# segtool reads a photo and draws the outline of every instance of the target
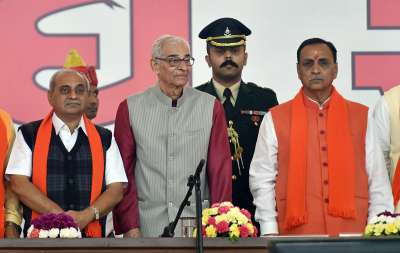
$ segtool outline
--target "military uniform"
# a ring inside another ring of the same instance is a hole
[[[233,171],[232,199],[234,205],[249,210],[254,217],[255,208],[253,204],[252,205],[253,198],[249,188],[249,168],[254,151],[260,124],[265,113],[272,107],[278,104],[275,92],[270,89],[260,87],[253,83],[246,83],[242,81],[240,85],[238,95],[235,103],[233,116],[231,120],[233,123],[233,127],[239,135],[239,139],[240,145],[243,149],[242,157],[243,167],[239,170],[237,161],[234,160],[232,165]],[[212,81],[211,79],[210,81],[196,88],[202,91],[210,94],[218,98],[217,93]],[[235,151],[231,149],[231,154]]]
[[[212,47],[223,48],[227,51],[232,50],[228,48],[246,46],[246,36],[251,35],[251,30],[239,21],[232,18],[221,18],[212,22],[201,30],[199,37],[206,40],[207,44],[208,60],[208,64],[213,67],[213,80],[195,88],[215,96],[223,103],[228,124],[228,133],[231,146],[231,156],[233,164],[232,168],[233,170],[232,176],[233,184],[232,194],[233,205],[249,210],[254,218],[255,208],[253,204],[253,198],[249,188],[249,169],[258,135],[259,127],[263,117],[270,108],[278,104],[275,93],[270,89],[260,87],[253,83],[246,83],[241,80],[241,70],[246,63],[247,56],[243,50],[239,53],[230,53],[221,55],[225,58],[223,62],[220,53],[211,50]],[[229,64],[233,70],[236,66],[237,71],[232,76],[232,72],[224,74],[220,72],[216,74],[217,67],[221,68]],[[210,64],[212,56],[218,58],[218,66]],[[225,85],[218,83],[218,79],[222,79]],[[229,87],[225,87],[228,82]]]

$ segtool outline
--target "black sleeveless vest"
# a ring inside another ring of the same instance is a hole
[[[70,152],[66,149],[59,136],[55,134],[54,127],[52,131],[48,157],[47,164],[47,197],[58,204],[64,211],[73,210],[79,211],[87,208],[90,204],[90,197],[92,182],[92,158],[88,138],[81,128],[79,128],[77,141]],[[32,153],[35,152],[34,147],[38,130],[41,122],[41,120],[22,125],[20,129],[23,136]],[[104,158],[106,157],[106,152],[110,146],[112,137],[111,131],[99,126],[95,126],[98,132],[102,141]],[[24,233],[26,233],[30,225],[31,217],[31,211],[28,207],[24,206],[24,210],[23,215],[25,220]],[[102,236],[105,236],[105,217],[99,220],[102,227]],[[102,193],[105,191],[105,181],[103,177]]]

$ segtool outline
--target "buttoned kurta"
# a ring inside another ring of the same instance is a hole
[[[290,134],[291,122],[291,101],[276,107],[265,117],[261,127],[255,153],[250,170],[250,186],[255,199],[256,211],[256,219],[260,222],[262,234],[276,233],[283,234],[327,234],[336,235],[340,233],[361,233],[369,218],[385,210],[392,211],[393,207],[390,187],[382,155],[376,144],[373,121],[368,115],[368,109],[364,106],[350,101],[346,101],[348,109],[349,119],[348,119],[355,156],[355,173],[356,177],[354,182],[356,214],[356,219],[345,219],[328,214],[329,192],[328,156],[329,148],[327,141],[327,118],[329,111],[329,101],[321,106],[305,97],[304,101],[307,113],[308,130],[307,152],[306,185],[306,199],[307,223],[290,230],[285,229],[284,222],[286,211],[286,195],[289,158]]]

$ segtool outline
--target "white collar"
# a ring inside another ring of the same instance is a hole
[[[310,101],[316,103],[318,106],[320,110],[324,108],[325,104],[330,100],[331,96],[330,96],[321,104],[316,100],[313,99],[307,96],[306,96]]]
[[[68,126],[55,114],[57,113],[53,113],[52,120],[53,125],[55,130],[56,135],[60,134],[59,133],[64,127],[68,129]],[[83,116],[82,116],[78,125],[76,129],[75,130],[79,129],[79,127],[82,128],[83,132],[87,135],[86,128],[84,123]]]

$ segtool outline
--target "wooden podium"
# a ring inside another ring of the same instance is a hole
[[[240,252],[251,253],[316,253],[396,253],[400,252],[400,237],[361,238],[363,237],[340,238],[326,238],[292,237],[288,238],[280,237],[274,238],[246,238],[236,242],[232,242],[225,238],[204,239],[204,252],[210,253],[221,252],[238,253]],[[137,252],[152,253],[178,253],[195,252],[195,239],[187,238],[157,238],[123,239],[105,238],[103,239],[8,239],[0,240],[0,252],[27,253],[39,252],[44,253],[65,253],[69,252],[76,253],[80,252],[85,253],[133,253]]]
[[[16,253],[31,253],[35,252],[46,253],[65,253],[69,252],[74,253],[133,253],[139,252],[148,253],[170,253],[175,252],[179,253],[194,252],[196,246],[195,239],[187,238],[153,238],[131,239],[123,239],[106,238],[102,239],[8,239],[0,240],[0,253],[7,253],[11,252]],[[229,241],[227,238],[217,238],[213,239],[204,239],[204,252],[210,253],[219,252],[224,252],[235,253],[242,252],[251,253],[268,252],[267,240],[263,238],[250,238],[234,242]]]

